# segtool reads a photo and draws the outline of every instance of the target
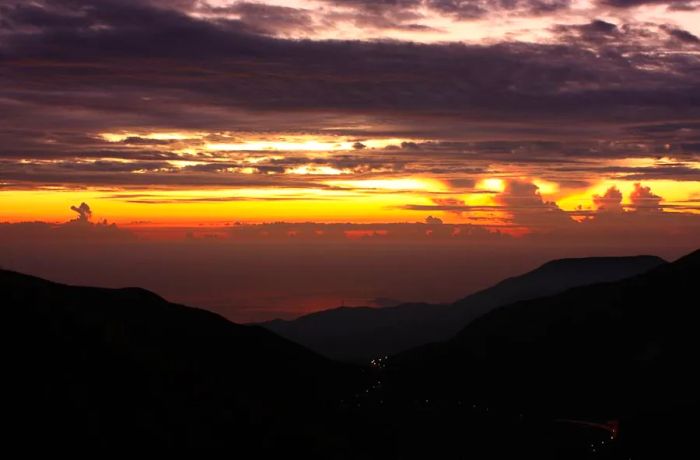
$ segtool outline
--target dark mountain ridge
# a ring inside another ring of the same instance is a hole
[[[356,369],[334,363],[260,327],[236,325],[211,312],[169,303],[157,295],[139,288],[111,289],[67,286],[8,271],[0,271],[0,290],[3,294],[3,308],[15,349],[7,378],[14,391],[14,402],[21,406],[13,425],[20,435],[29,437],[27,446],[34,445],[31,438],[38,432],[45,445],[86,449],[92,446],[154,446],[173,448],[234,448],[240,452],[250,449],[267,454],[315,443],[324,431],[324,415],[358,374]]]
[[[275,458],[300,455],[306,458],[374,459],[473,458],[493,459],[527,457],[546,459],[633,458],[695,458],[699,378],[695,371],[700,349],[696,284],[700,274],[700,250],[686,257],[624,280],[577,287],[550,296],[511,303],[483,315],[446,342],[422,346],[389,358],[369,369],[338,364],[258,327],[240,326],[207,311],[171,304],[154,294],[138,288],[107,289],[66,286],[11,272],[0,271],[0,284],[12,346],[8,377],[11,401],[20,407],[10,414],[12,439],[28,450],[48,448],[55,452],[148,448],[188,450],[221,449],[244,457]]]
[[[696,284],[700,278],[700,250],[671,263],[662,265],[646,273],[619,281],[574,288],[552,296],[518,302],[497,309],[472,322],[450,341],[419,347],[393,357],[386,363],[383,399],[397,399],[399,405],[417,401],[429,401],[436,406],[449,406],[458,401],[515,417],[524,415],[542,420],[568,420],[603,423],[613,419],[620,427],[620,442],[615,444],[615,452],[624,458],[669,458],[670,452],[679,452],[688,457],[699,450],[694,441],[698,428],[697,411],[700,406],[700,376],[697,372],[700,343],[697,327],[700,322],[700,298]]]
[[[664,259],[654,256],[635,256],[631,257],[597,257],[557,260],[549,262],[530,272],[504,280],[491,287],[473,294],[450,305],[434,305],[423,303],[412,303],[383,308],[357,307],[344,307],[313,313],[290,321],[276,320],[260,324],[270,330],[326,356],[340,360],[365,363],[378,356],[389,355],[428,343],[449,339],[470,322],[497,307],[515,302],[558,293],[572,287],[592,284],[605,281],[615,281],[647,271],[665,263]]]

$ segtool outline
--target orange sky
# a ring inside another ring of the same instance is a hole
[[[219,175],[233,174],[254,177],[262,173],[252,168],[277,160],[282,164],[292,155],[297,161],[263,174],[284,185],[269,184],[232,187],[181,184],[144,187],[130,183],[126,175],[121,186],[102,185],[16,184],[0,193],[0,221],[13,222],[44,220],[58,223],[72,218],[68,206],[85,202],[92,206],[95,221],[106,219],[125,227],[221,225],[234,222],[257,223],[277,221],[298,222],[356,222],[360,223],[423,222],[429,213],[449,223],[500,224],[507,215],[509,205],[498,200],[511,182],[533,183],[542,202],[553,202],[564,211],[595,210],[594,195],[602,195],[612,186],[622,191],[622,204],[629,205],[631,192],[640,180],[628,177],[624,169],[652,171],[669,166],[697,169],[700,179],[700,162],[648,157],[623,158],[592,162],[575,172],[558,172],[559,163],[554,159],[551,165],[519,166],[489,162],[487,166],[469,175],[469,184],[459,183],[464,174],[442,171],[438,174],[420,173],[421,169],[430,170],[436,160],[414,157],[409,167],[343,165],[346,156],[359,154],[351,148],[356,140],[347,137],[278,135],[260,139],[228,135],[237,142],[208,143],[205,139],[213,133],[152,132],[148,133],[102,133],[98,136],[113,144],[136,138],[170,141],[165,147],[151,147],[176,154],[159,173],[182,178],[194,168],[222,164],[222,169],[212,170]],[[670,180],[650,179],[642,182],[660,197],[666,212],[699,213],[700,180]],[[366,157],[394,155],[393,147],[414,139],[364,139],[360,154]],[[95,160],[77,160],[88,165],[112,161],[128,166],[139,160],[102,158]],[[585,170],[593,165],[608,167],[611,172],[602,177],[592,176]],[[461,210],[441,209],[440,203],[460,204]],[[49,168],[76,160],[52,160],[46,163]],[[138,170],[129,170],[132,178],[143,174]]]

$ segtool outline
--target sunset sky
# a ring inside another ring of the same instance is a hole
[[[405,296],[405,300],[443,301],[552,256],[647,252],[673,257],[700,246],[700,0],[272,0],[259,2],[176,0],[0,0],[0,254],[0,264],[76,282],[137,283],[100,267],[101,278],[80,278],[86,272],[66,269],[74,240],[121,242],[126,252],[149,253],[154,245],[207,239],[210,245],[234,243],[247,248],[270,241],[288,246],[294,241],[333,241],[337,247],[356,241],[363,247],[397,244],[409,253],[430,244],[493,248],[495,261],[517,247],[529,255],[523,262],[445,292],[435,283],[413,292],[419,271],[383,291],[380,285],[359,293],[348,287],[317,295],[300,310],[315,309],[350,298]],[[210,300],[192,290],[171,291],[177,300],[223,305],[229,317],[254,319],[272,314],[231,313],[235,300]],[[289,315],[307,284],[297,280],[274,294],[287,300],[266,302]],[[55,245],[55,259],[22,258],[17,251],[22,243],[35,248],[37,242]],[[190,247],[178,264],[189,265],[197,251]],[[170,290],[165,281],[149,286]]]

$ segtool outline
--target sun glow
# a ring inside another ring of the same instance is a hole
[[[626,205],[630,204],[629,197],[634,189],[636,183],[651,187],[652,192],[662,197],[665,204],[670,205],[665,211],[674,212],[674,205],[688,204],[694,195],[700,196],[700,181],[689,181],[681,182],[669,180],[628,180],[611,179],[600,181],[593,185],[576,193],[569,194],[556,202],[564,210],[595,209],[592,198],[595,195],[604,195],[609,188],[616,187],[623,195],[622,204]],[[683,209],[684,211],[696,213],[700,212],[695,209]]]
[[[543,195],[550,195],[555,194],[559,192],[559,186],[557,183],[540,179],[536,179],[532,181],[538,188],[538,191]]]
[[[398,191],[409,191],[440,192],[448,190],[444,183],[436,179],[422,178],[397,178],[395,179],[370,179],[348,180],[333,180],[325,182],[330,186],[350,189],[373,190]]]
[[[489,178],[479,181],[476,185],[476,189],[485,191],[504,192],[506,184],[504,180],[499,178]]]

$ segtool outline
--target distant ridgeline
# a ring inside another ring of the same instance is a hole
[[[473,320],[498,307],[518,301],[557,294],[569,288],[603,282],[611,282],[642,273],[665,263],[663,259],[653,256],[637,256],[633,257],[602,257],[555,260],[523,275],[507,279],[487,289],[478,292],[450,305],[406,304],[386,308],[344,307],[313,313],[290,321],[276,320],[259,324],[267,329],[331,358],[352,362],[367,363],[374,358],[404,351],[410,348],[433,342],[449,339]]]

